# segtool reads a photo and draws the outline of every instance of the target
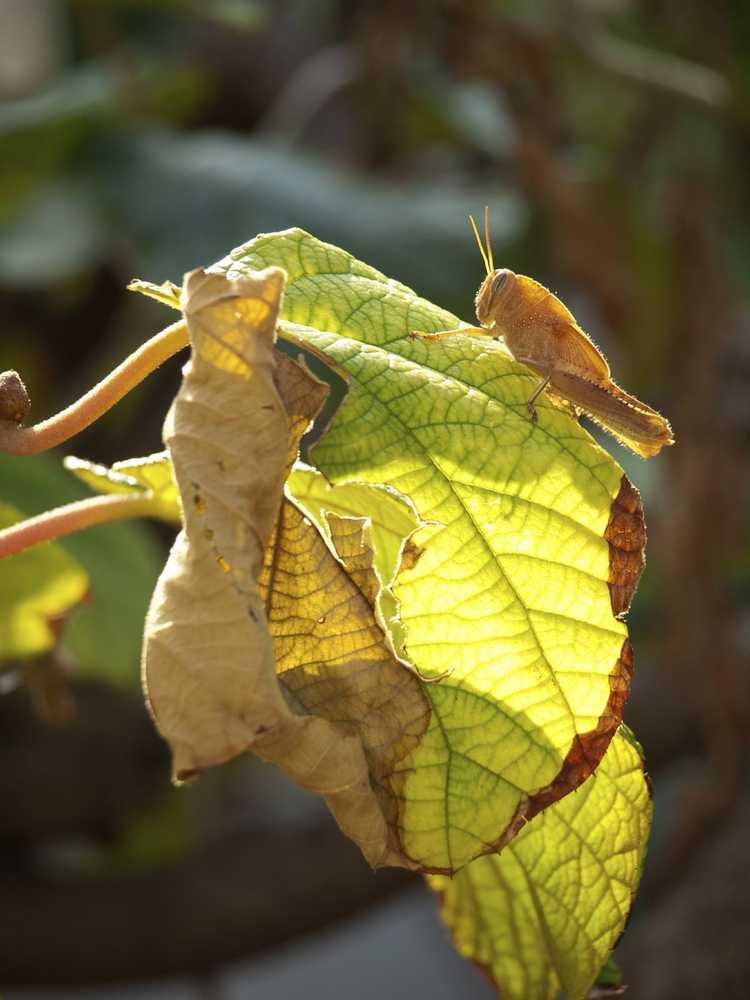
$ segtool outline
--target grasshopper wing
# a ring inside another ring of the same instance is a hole
[[[554,344],[555,367],[575,374],[597,383],[609,382],[610,376],[609,364],[593,342],[578,324],[569,309],[551,292],[532,278],[518,275],[517,280],[521,286],[524,297],[533,310],[535,327],[541,327]]]

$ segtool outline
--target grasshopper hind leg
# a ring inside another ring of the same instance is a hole
[[[538,418],[535,402],[536,400],[549,383],[552,375],[547,375],[536,387],[529,397],[526,404],[532,423],[536,423]]]

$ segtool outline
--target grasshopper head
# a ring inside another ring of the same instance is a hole
[[[495,269],[489,230],[489,210],[485,205],[484,216],[485,245],[483,245],[474,217],[468,216],[486,271],[487,275],[480,286],[475,297],[475,308],[477,319],[481,325],[489,328],[495,325],[505,300],[515,285],[516,275],[508,269]]]
[[[475,307],[477,319],[482,326],[491,326],[502,311],[504,304],[512,293],[516,280],[516,274],[508,269],[496,269],[487,275],[478,290],[475,299]]]

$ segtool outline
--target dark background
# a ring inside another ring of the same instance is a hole
[[[465,217],[490,205],[496,260],[557,290],[607,354],[618,382],[671,417],[678,444],[647,464],[605,441],[644,495],[649,530],[648,567],[629,617],[637,668],[626,718],[644,744],[655,790],[655,830],[639,902],[618,954],[635,1000],[745,997],[750,979],[750,882],[744,874],[750,833],[747,765],[750,560],[748,514],[750,230],[750,7],[741,0],[572,0],[560,3],[237,0],[220,2],[0,0],[0,368],[18,368],[30,389],[35,420],[66,405],[172,317],[162,307],[123,290],[131,276],[180,282],[184,270],[210,263],[257,233],[298,225],[348,250],[468,320],[483,268]],[[78,988],[111,982],[182,975],[196,996],[225,996],[214,975],[228,960],[266,954],[393,897],[387,917],[397,923],[420,896],[417,881],[399,871],[372,876],[313,801],[291,790],[269,769],[245,760],[178,792],[168,786],[169,762],[140,703],[138,661],[142,615],[172,533],[151,523],[101,527],[68,544],[91,572],[95,600],[71,624],[65,649],[41,665],[5,665],[0,702],[0,986]],[[107,463],[159,450],[161,422],[179,379],[175,360],[64,451]],[[55,456],[0,461],[0,495],[30,514],[84,494]],[[376,944],[361,960],[363,981],[384,965]],[[437,933],[416,959],[434,968],[442,943]],[[394,969],[390,996],[417,996]],[[310,995],[329,995],[323,974],[307,983]]]

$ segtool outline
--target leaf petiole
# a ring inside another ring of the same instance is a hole
[[[53,540],[100,524],[118,520],[148,516],[153,513],[153,499],[150,491],[136,495],[124,494],[91,497],[62,506],[27,519],[0,531],[0,558],[13,555],[42,542]]]
[[[89,426],[163,363],[188,344],[186,324],[182,318],[148,340],[100,382],[74,403],[50,418],[30,427],[21,427],[9,420],[0,420],[0,451],[16,455],[38,454],[57,446]]]

